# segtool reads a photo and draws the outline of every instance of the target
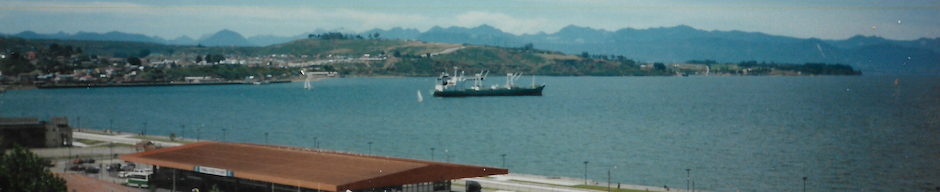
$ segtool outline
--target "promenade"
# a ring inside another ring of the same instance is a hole
[[[50,170],[54,172],[69,174],[70,182],[84,182],[92,180],[96,182],[104,182],[118,184],[123,183],[124,179],[120,178],[106,171],[96,174],[89,174],[67,171],[67,167],[71,166],[71,160],[78,158],[93,158],[99,161],[94,164],[102,165],[124,162],[116,158],[117,155],[141,152],[134,145],[143,140],[148,140],[160,147],[168,147],[179,146],[189,142],[197,142],[192,139],[177,139],[171,142],[169,138],[151,135],[121,134],[108,133],[96,130],[81,129],[84,132],[73,132],[73,137],[76,141],[81,140],[85,142],[75,142],[74,147],[68,148],[30,149],[40,157],[54,158],[56,163]],[[464,192],[466,181],[474,181],[482,184],[484,192],[506,192],[510,191],[521,192],[592,192],[607,191],[607,183],[597,182],[590,180],[586,182],[592,186],[584,187],[584,179],[561,177],[552,177],[511,173],[504,175],[497,175],[486,177],[460,179],[453,182],[452,191]],[[618,183],[610,184],[612,191],[667,191],[667,189],[659,187],[620,184],[618,190]],[[128,191],[145,191],[141,189],[127,187]],[[684,190],[670,189],[669,191],[686,191]]]

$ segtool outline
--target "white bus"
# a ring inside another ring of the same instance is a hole
[[[145,188],[149,187],[148,182],[150,177],[150,173],[145,173],[131,172],[126,175],[126,181],[128,186],[135,186],[139,188]]]

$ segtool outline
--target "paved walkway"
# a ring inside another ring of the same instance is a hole
[[[84,139],[100,141],[111,142],[123,144],[134,145],[141,141],[143,139],[131,138],[135,135],[131,134],[127,134],[107,135],[90,133],[80,132],[73,132],[73,139]],[[167,147],[179,146],[183,144],[169,142],[155,141],[151,141],[158,146]]]

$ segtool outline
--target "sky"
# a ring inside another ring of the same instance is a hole
[[[643,0],[489,0],[467,1],[416,0],[402,1],[372,0],[295,0],[273,1],[219,0],[200,1],[184,0],[139,1],[77,0],[64,1],[46,0],[12,1],[0,0],[0,33],[13,34],[28,30],[40,33],[110,32],[118,31],[172,39],[185,35],[195,39],[227,28],[248,37],[259,35],[293,36],[321,30],[348,32],[361,32],[373,29],[412,28],[425,31],[435,26],[446,27],[474,27],[485,24],[512,34],[554,33],[569,25],[614,31],[624,28],[642,29],[685,25],[704,30],[760,32],[773,35],[837,40],[849,38],[856,35],[875,36],[898,40],[940,37],[940,0],[792,0],[788,1],[772,0]]]

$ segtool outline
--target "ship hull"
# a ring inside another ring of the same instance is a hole
[[[542,96],[542,91],[545,85],[540,85],[540,86],[529,88],[519,88],[507,89],[503,88],[497,89],[473,90],[468,89],[466,90],[455,90],[435,91],[432,96],[439,97],[465,97],[488,96]]]

